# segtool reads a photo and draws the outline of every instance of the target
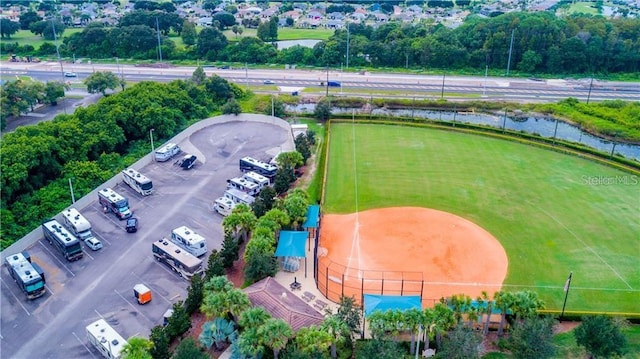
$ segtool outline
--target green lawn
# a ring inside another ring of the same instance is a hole
[[[46,40],[42,37],[34,34],[28,30],[20,30],[9,39],[2,39],[3,42],[12,43],[18,42],[17,43],[22,46],[25,45],[30,45],[37,49],[45,42],[49,42],[53,43],[53,40]],[[80,32],[84,29],[78,28],[67,28],[64,32],[58,39],[61,45],[63,37],[67,37],[77,32]]]
[[[546,301],[548,309],[561,309],[564,283],[569,273],[573,271],[572,286],[567,305],[567,311],[638,312],[637,300],[640,295],[640,246],[638,236],[640,232],[640,186],[638,177],[580,158],[518,143],[481,136],[416,127],[342,123],[331,126],[324,213],[349,213],[355,211],[355,174],[357,169],[357,181],[359,210],[396,206],[423,206],[450,212],[472,221],[489,231],[502,243],[510,260],[506,284],[513,290],[533,289]],[[619,179],[628,180],[627,184],[604,184]],[[356,160],[354,164],[354,136]]]

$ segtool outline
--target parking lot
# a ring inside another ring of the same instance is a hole
[[[136,336],[148,337],[151,328],[162,323],[163,313],[176,302],[185,299],[188,283],[168,268],[155,261],[151,251],[151,243],[163,237],[169,238],[172,229],[185,225],[205,237],[209,251],[221,248],[223,238],[221,225],[222,217],[211,210],[212,201],[224,193],[227,179],[240,175],[238,160],[246,155],[267,161],[291,143],[291,132],[275,125],[256,122],[227,122],[213,125],[197,131],[179,144],[184,151],[168,162],[154,162],[137,169],[152,180],[155,193],[144,198],[120,181],[113,189],[128,198],[130,207],[139,221],[138,233],[126,233],[124,221],[120,221],[111,213],[104,213],[96,198],[88,207],[77,209],[91,222],[95,236],[102,241],[104,248],[94,252],[83,244],[84,258],[75,262],[68,262],[45,240],[40,240],[28,250],[32,257],[44,270],[47,282],[45,296],[29,302],[4,268],[1,275],[1,349],[3,358],[99,358],[99,353],[88,345],[84,327],[102,317],[125,338]],[[133,285],[143,283],[153,291],[153,300],[144,306],[138,305],[133,294]],[[184,170],[174,163],[187,153],[194,154],[199,158],[192,170]],[[205,268],[208,254],[201,258]]]

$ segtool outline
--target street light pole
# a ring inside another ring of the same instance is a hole
[[[155,153],[153,138],[153,134],[154,130],[152,127],[149,132],[150,139],[152,151],[151,153],[153,157],[153,158],[155,162],[155,158],[154,151]]]
[[[589,104],[591,92],[592,92],[593,76],[591,78],[588,94],[586,103]]]
[[[560,319],[561,322],[562,320],[564,315],[565,309],[566,304],[570,287],[572,278],[572,272],[570,272],[569,276],[565,284],[564,288],[565,296],[564,300],[561,314]]]
[[[446,70],[443,74],[442,86],[441,93],[441,99],[443,99],[444,93],[445,80],[446,74]]]
[[[72,181],[71,177],[68,179],[69,183],[70,191],[71,195],[72,203],[75,204],[75,198],[73,189],[72,185]]]

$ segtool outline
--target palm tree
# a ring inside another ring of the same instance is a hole
[[[248,235],[255,226],[257,220],[250,207],[244,204],[240,204],[234,208],[231,214],[224,219],[222,225],[225,233],[232,233],[237,238],[241,236],[243,241],[246,241]]]
[[[350,330],[346,323],[338,317],[334,315],[330,315],[324,319],[321,325],[332,337],[331,348],[331,358],[337,358],[337,352],[336,347],[338,343],[343,343],[346,341],[346,337],[350,335]]]
[[[495,305],[500,309],[501,313],[501,319],[498,331],[498,335],[501,336],[503,335],[507,312],[512,309],[515,302],[515,295],[511,292],[499,291],[494,294]]]
[[[205,283],[205,293],[214,292],[225,292],[231,290],[233,287],[233,283],[225,276],[215,276]]]
[[[421,325],[425,328],[425,349],[429,347],[430,339],[434,336],[435,316],[435,309],[429,308],[424,308],[422,316],[422,321]]]
[[[456,324],[461,322],[463,314],[467,311],[470,306],[471,302],[471,298],[469,296],[462,294],[458,295],[453,295],[448,301],[448,303],[451,307],[454,313],[454,316],[456,320]]]
[[[240,316],[242,312],[251,307],[251,303],[248,298],[247,294],[239,289],[235,288],[228,292],[227,293],[227,297],[228,311],[232,318],[236,319]]]
[[[257,328],[248,328],[243,331],[239,336],[236,342],[238,349],[242,355],[257,358],[264,352],[264,347],[260,338],[258,334]]]
[[[483,313],[487,316],[483,326],[483,334],[485,337],[488,333],[490,322],[491,315],[493,308],[492,309],[493,303],[493,301],[489,299],[488,294],[486,291],[482,291],[481,296],[477,298],[479,306],[482,302]]]
[[[278,359],[279,353],[286,345],[288,341],[294,334],[288,323],[281,319],[269,318],[263,325],[258,328],[258,336],[265,346],[272,348],[274,354],[274,358]]]
[[[215,320],[204,323],[202,327],[202,332],[199,337],[200,342],[209,350],[215,343],[216,350],[222,349],[224,342],[229,341],[237,333],[233,323],[222,318],[216,318]]]
[[[451,329],[455,325],[456,321],[453,311],[443,303],[437,303],[434,308],[434,312],[433,331],[435,335],[436,342],[436,346],[441,349],[442,339],[442,335]]]
[[[123,345],[121,353],[122,353],[121,359],[153,359],[149,351],[153,347],[153,343],[147,339],[139,337],[133,337],[129,338],[127,342]]]
[[[521,320],[528,317],[535,316],[538,310],[544,308],[545,306],[544,302],[538,298],[537,292],[525,291],[515,292],[514,295],[513,312],[516,317],[516,319]]]
[[[320,327],[314,326],[312,326],[300,329],[296,336],[296,343],[301,352],[308,354],[313,357],[320,357],[328,349],[332,342],[332,337],[328,332]]]
[[[415,352],[416,335],[422,325],[424,321],[424,313],[421,309],[414,308],[403,311],[403,316],[405,327],[411,331],[411,336],[410,353],[412,356]]]
[[[252,307],[247,309],[242,312],[239,318],[238,323],[243,329],[250,328],[258,328],[264,324],[272,316],[262,307]]]

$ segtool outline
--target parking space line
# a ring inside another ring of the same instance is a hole
[[[94,359],[95,358],[96,358],[94,354],[91,351],[85,344],[85,343],[81,341],[79,337],[74,333],[76,332],[72,332],[73,336],[84,346]]]
[[[172,304],[170,300],[165,297],[157,291],[153,289],[151,285],[147,284],[141,277],[134,272],[132,272],[133,275],[140,280],[140,282],[146,286],[150,289],[155,292],[166,301],[170,304]]]
[[[95,258],[90,255],[87,251],[83,249],[83,253],[84,253],[90,258],[93,260],[95,260]]]
[[[39,241],[39,242],[44,249],[51,254],[51,256],[73,276],[75,277],[75,275],[64,263],[59,260],[56,256],[48,247],[41,242],[43,241]]]
[[[104,318],[95,308],[94,310],[98,316],[102,319],[104,319]]]
[[[151,320],[145,315],[141,312],[132,304],[123,296],[116,290],[114,288],[114,292],[117,294],[130,306],[138,313],[143,317],[149,321],[150,323],[154,324],[154,321]]]
[[[45,283],[45,287],[49,292],[49,294],[50,292],[52,296],[55,295],[55,294],[50,287],[46,284]]]
[[[103,237],[94,232],[93,235],[102,242],[107,243],[110,247],[112,244]]]
[[[29,316],[31,316],[31,314],[21,302],[10,289],[3,280],[0,279],[0,280],[7,288],[7,292],[9,292],[16,300],[23,309],[27,314]]]
[[[174,271],[168,269],[164,264],[159,261],[155,260],[155,257],[151,256],[150,258],[156,263],[160,265],[161,268],[170,273],[173,275],[176,275]]]

